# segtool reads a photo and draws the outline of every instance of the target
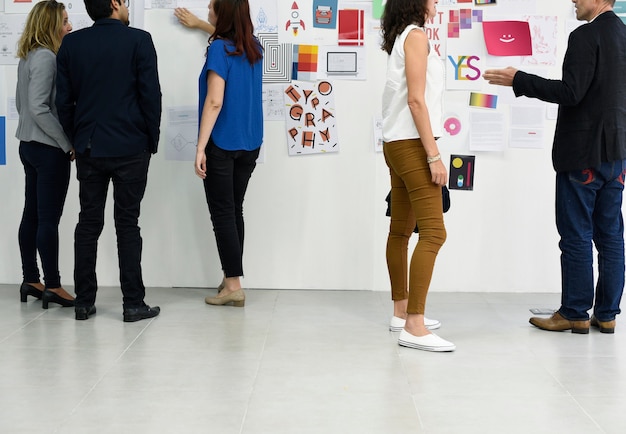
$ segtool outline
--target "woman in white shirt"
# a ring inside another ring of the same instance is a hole
[[[423,27],[426,21],[435,17],[437,0],[387,0],[382,21],[383,40],[382,49],[389,55],[385,90],[383,96],[383,121],[384,155],[391,174],[391,221],[386,253],[394,306],[394,314],[390,326],[390,330],[401,330],[398,342],[403,346],[431,351],[454,351],[456,346],[429,331],[439,327],[439,321],[425,321],[425,304],[436,257],[446,238],[443,216],[441,187],[447,183],[447,171],[441,159],[436,140],[442,133],[442,103],[444,87],[444,66],[431,47]],[[407,260],[408,242],[416,223],[419,227],[419,239],[408,265]]]

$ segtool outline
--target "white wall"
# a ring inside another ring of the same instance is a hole
[[[389,221],[384,200],[389,188],[388,172],[381,154],[372,150],[372,116],[379,110],[387,58],[369,35],[367,81],[334,81],[341,150],[336,154],[288,157],[283,122],[265,122],[266,162],[257,166],[246,197],[245,286],[249,288],[389,290],[384,251]],[[447,163],[450,153],[476,154],[475,191],[451,191],[452,208],[445,216],[448,238],[439,256],[432,284],[432,291],[549,292],[560,291],[558,238],[554,223],[554,175],[549,158],[554,121],[547,122],[545,149],[535,150],[508,149],[502,153],[470,152],[466,145],[449,146],[441,139],[441,150]],[[222,276],[201,181],[195,176],[191,162],[165,161],[164,145],[153,159],[140,222],[144,243],[143,267],[146,286],[215,286]],[[206,37],[172,22],[170,10],[148,10],[145,15],[145,28],[152,33],[158,54],[164,106],[197,104],[197,74],[203,63]],[[7,121],[7,165],[0,168],[0,239],[0,283],[20,283],[21,271],[16,235],[23,203],[23,173],[17,152],[18,142],[13,137],[17,121]],[[77,183],[73,177],[61,225],[61,270],[63,284],[72,286],[73,231],[78,215]],[[116,247],[110,198],[106,225],[99,245],[98,276],[100,285],[118,285]],[[559,15],[559,59],[550,74],[558,77],[566,40],[563,21],[571,16],[571,1],[538,1],[536,13]],[[0,78],[4,69],[1,100],[14,93],[16,66],[0,67]],[[0,114],[4,114],[4,105],[0,102]]]

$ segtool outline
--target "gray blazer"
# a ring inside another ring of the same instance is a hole
[[[16,138],[22,141],[34,141],[60,148],[66,153],[70,151],[72,147],[59,121],[55,104],[56,90],[56,56],[51,50],[44,48],[38,48],[29,52],[26,59],[20,59],[18,66],[18,77],[16,91],[16,104],[19,115],[19,120],[16,134]]]

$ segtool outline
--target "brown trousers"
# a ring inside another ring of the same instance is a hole
[[[426,153],[419,139],[388,142],[384,144],[384,155],[391,174],[391,221],[387,244],[386,256],[391,285],[392,299],[395,301],[408,299],[407,314],[424,314],[426,300],[436,257],[447,236],[443,220],[441,188],[432,181]],[[419,239],[411,257],[410,268],[407,260],[408,242],[417,221],[419,229]]]

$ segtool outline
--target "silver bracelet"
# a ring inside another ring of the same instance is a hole
[[[435,155],[437,156],[431,157],[427,157],[427,163],[430,164],[435,162],[441,160],[441,155],[439,154]]]

